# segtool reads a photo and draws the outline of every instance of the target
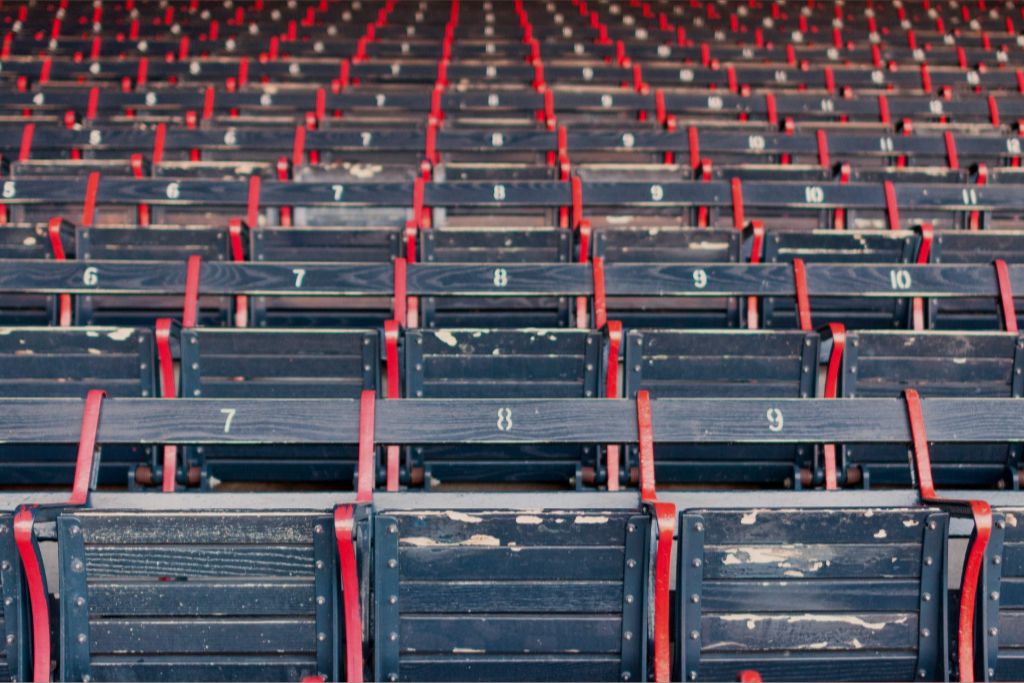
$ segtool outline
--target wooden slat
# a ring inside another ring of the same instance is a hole
[[[151,583],[117,581],[91,582],[88,589],[90,615],[123,615],[164,617],[185,616],[276,616],[311,615],[315,608],[313,580],[304,581],[271,580],[255,582],[163,581]]]
[[[400,643],[403,652],[422,654],[434,653],[523,654],[617,653],[621,647],[621,620],[618,615],[515,615],[491,614],[474,617],[464,616],[408,616],[403,614],[400,620]]]
[[[711,652],[736,651],[762,652],[766,650],[796,650],[803,651],[856,650],[876,648],[891,649],[913,649],[918,646],[917,613],[825,613],[808,614],[797,612],[787,614],[719,613],[704,614],[701,619],[702,633],[702,648]]]
[[[94,655],[131,653],[147,655],[176,654],[237,654],[271,652],[280,654],[314,652],[316,647],[315,620],[311,617],[283,619],[193,619],[185,621],[165,619],[90,619],[90,650]]]
[[[447,546],[435,547],[431,538],[411,539],[403,536],[402,543],[423,543],[424,547],[401,546],[399,557],[399,569],[402,580],[547,580],[556,581],[571,577],[575,580],[621,580],[623,574],[624,554],[622,547],[508,547],[490,546],[492,537],[481,534],[479,538],[469,538],[466,543],[480,545]]]
[[[506,613],[571,612],[603,612],[614,613],[622,610],[622,582],[602,582],[562,581],[544,582],[512,581],[492,582],[483,581],[403,581],[400,586],[399,601],[403,613],[418,613],[444,614],[494,612]]]
[[[769,545],[705,545],[705,576],[717,578],[813,578],[902,577],[918,575],[921,561],[920,545],[907,543],[874,546],[863,544],[843,545],[837,544]]]
[[[93,546],[87,550],[86,567],[91,577],[116,576],[161,577],[192,577],[263,576],[288,577],[308,575],[312,572],[312,547],[288,546],[245,546],[239,547],[179,546]]]

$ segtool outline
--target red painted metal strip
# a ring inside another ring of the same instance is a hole
[[[606,291],[603,265],[604,261],[603,257],[593,257],[592,262],[593,292],[593,303],[594,329],[602,329],[605,325],[607,321]]]
[[[407,262],[405,258],[400,257],[395,260],[394,271],[394,286],[393,303],[394,319],[400,327],[406,327],[407,317]]]
[[[27,123],[23,128],[19,151],[18,159],[21,163],[30,160],[35,127],[35,123]]]
[[[637,395],[638,438],[641,498],[645,501],[652,501],[656,499],[656,490],[653,445],[653,431],[649,392],[645,390],[640,390]]]
[[[372,500],[375,476],[375,411],[376,393],[372,390],[364,390],[361,395],[360,412],[357,481],[357,503],[368,502]]]
[[[799,258],[794,258],[792,262],[794,276],[795,292],[799,329],[803,331],[809,331],[812,329],[811,312],[806,277],[806,269],[803,260]]]
[[[998,259],[994,261],[999,292],[999,296],[1004,329],[1009,332],[1018,332],[1017,318],[1015,310],[1012,287],[1006,262],[1002,259]]]
[[[955,513],[971,515],[975,526],[968,550],[961,581],[961,598],[958,625],[958,660],[960,664],[960,681],[971,682],[975,681],[974,660],[974,626],[978,586],[982,566],[992,527],[991,507],[985,502],[978,500],[955,500],[940,498],[936,493],[932,477],[927,435],[919,396],[917,390],[907,389],[904,393],[913,447],[912,452],[918,480],[919,497],[923,503],[949,508]]]
[[[998,129],[1000,126],[1000,115],[997,101],[994,95],[989,95],[987,99],[990,118],[990,121],[993,127]]]
[[[879,119],[881,123],[887,124],[891,123],[890,109],[886,95],[879,95],[878,97]]]
[[[760,263],[762,259],[765,231],[763,221],[751,221],[751,253],[749,262],[753,264]],[[758,297],[754,296],[750,296],[746,298],[747,304],[747,325],[748,329],[759,329]]]
[[[82,225],[85,227],[92,227],[94,219],[96,200],[100,178],[100,174],[97,170],[89,174],[87,183],[85,199],[83,207]]]
[[[32,624],[33,681],[42,682],[50,681],[51,654],[49,604],[40,554],[33,532],[34,518],[32,507],[19,507],[13,521],[15,542],[21,561],[28,590]]]
[[[621,346],[623,330],[621,321],[609,320],[607,324],[609,344],[605,394],[607,398],[618,398],[619,394],[618,374],[619,370],[619,354]],[[620,447],[616,444],[608,444],[606,448],[607,490],[612,491],[618,491],[620,487],[619,475],[620,465]]]
[[[172,323],[171,319],[163,318],[156,321],[155,330],[155,339],[158,356],[159,370],[161,381],[161,397],[169,399],[173,399],[177,397],[172,357],[170,347],[170,335]],[[177,445],[164,445],[163,450],[163,475],[162,490],[169,493],[175,491],[175,477],[177,470]]]
[[[427,214],[427,210],[424,205],[424,179],[419,177],[414,180],[413,191],[413,220],[417,221],[418,227],[425,227],[428,225]]]
[[[888,225],[891,230],[896,230],[900,229],[900,223],[899,212],[895,188],[891,181],[884,181],[883,187],[885,196],[886,212]]]
[[[837,323],[830,323],[828,326],[830,330],[833,344],[827,367],[826,379],[824,391],[824,398],[832,399],[837,398],[839,374],[842,364],[842,359],[846,343],[846,333],[844,325]],[[838,488],[837,475],[837,461],[835,444],[824,444],[824,457],[825,483],[827,490],[834,490]]]
[[[637,396],[637,417],[640,469],[641,500],[652,507],[655,514],[658,531],[655,571],[654,620],[654,658],[655,682],[670,681],[671,657],[669,620],[670,596],[671,549],[676,523],[676,509],[674,504],[657,502],[653,446],[653,426],[649,392],[641,389]]]
[[[384,329],[387,387],[387,399],[396,399],[401,397],[398,354],[399,326],[396,320],[389,320],[384,322]],[[400,448],[396,445],[388,445],[386,462],[387,472],[386,486],[388,491],[397,491],[399,486]]]
[[[232,261],[237,262],[241,262],[245,261],[245,256],[243,242],[244,225],[240,219],[231,219],[229,222],[229,236]],[[235,295],[235,326],[239,328],[245,328],[248,324],[248,297],[241,295]]]
[[[62,240],[61,230],[64,224],[63,218],[57,217],[53,217],[48,224],[48,234],[55,261],[63,261],[67,259]],[[59,308],[59,327],[67,327],[71,326],[72,318],[71,294],[64,293],[58,294]]]
[[[572,212],[572,226],[575,230],[579,228],[583,219],[583,193],[582,182],[579,177],[573,176],[571,180]]]
[[[946,151],[947,163],[948,168],[952,170],[958,170],[959,166],[958,155],[954,136],[951,131],[946,131],[944,134],[944,139]]]
[[[768,123],[772,126],[777,126],[778,124],[777,105],[774,93],[770,92],[765,94],[765,99]]]
[[[104,390],[90,390],[86,397],[81,427],[72,492],[68,500],[68,505],[78,506],[86,504],[92,484],[95,452],[102,402],[106,395]]]
[[[700,154],[699,137],[698,129],[694,126],[688,127],[688,142],[690,163],[691,171],[695,173],[701,164]]]
[[[304,161],[306,129],[303,125],[298,125],[295,130],[292,154],[292,166],[296,168],[302,165]]]
[[[742,230],[745,223],[743,193],[741,180],[737,177],[731,178],[731,191],[732,207],[734,226],[737,230]]]
[[[343,598],[345,632],[346,680],[350,682],[361,683],[363,679],[362,618],[360,607],[358,572],[354,541],[353,505],[345,505],[336,507],[334,517],[335,535],[338,549]]]
[[[818,157],[819,165],[826,168],[830,166],[830,157],[827,138],[827,134],[825,130],[819,129],[816,134],[817,138]]]
[[[199,289],[200,289],[201,257],[197,255],[190,255],[187,262],[183,312],[182,319],[182,327],[187,329],[195,327],[197,322]]]
[[[916,263],[923,264],[929,262],[934,235],[934,227],[929,223],[925,223],[920,226],[921,237],[921,241],[916,259]],[[925,330],[925,318],[924,299],[920,297],[915,297],[912,302],[912,325],[915,330]]]
[[[754,670],[741,670],[738,675],[738,681],[741,683],[761,683],[762,678],[758,671]]]
[[[259,205],[261,186],[261,180],[259,175],[252,175],[249,179],[246,220],[250,227],[255,228],[259,226]]]
[[[159,123],[155,131],[154,144],[152,156],[152,164],[156,166],[162,163],[164,153],[166,136],[166,123]]]

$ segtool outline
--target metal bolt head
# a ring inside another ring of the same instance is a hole
[[[627,560],[627,567],[632,569],[636,567],[636,560],[632,559],[628,559],[630,560]]]
[[[327,602],[324,596],[317,596],[316,601],[318,605],[323,605]]]
[[[999,598],[999,592],[997,591],[992,591],[990,594],[990,599],[996,602]]]
[[[704,527],[703,523],[698,522],[694,524],[694,530],[697,532],[703,532],[704,528]]]
[[[326,641],[327,637],[325,633],[321,632],[317,634],[317,639],[322,642]]]
[[[81,607],[85,606],[86,602],[85,598],[83,596],[79,596],[75,598],[74,603],[77,607],[81,608]]]
[[[321,570],[324,568],[324,562],[320,560],[316,560],[315,565],[316,569]]]
[[[8,528],[6,525],[0,524],[0,535],[6,535],[8,532]]]
[[[10,644],[15,642],[15,635],[13,634],[8,634],[6,637],[6,641],[9,645]]]
[[[397,681],[399,679],[398,678],[397,674],[393,673],[392,673],[388,675],[388,681],[393,682]]]
[[[86,635],[87,634],[82,633],[78,634],[77,639],[78,643],[82,644],[86,643],[88,639]]]
[[[628,524],[627,527],[627,532],[630,533],[635,533],[636,531],[636,525],[634,524]]]
[[[74,525],[69,528],[69,533],[74,536],[75,536],[81,533],[81,529],[78,525]]]
[[[627,681],[631,680],[631,674],[628,672],[623,672],[621,676],[622,681]]]
[[[930,630],[926,628],[922,628],[924,629],[921,629],[921,637],[926,638],[930,637]]]
[[[934,561],[932,557],[931,558],[930,556],[925,558],[925,563],[928,567],[929,566],[933,565]]]
[[[393,642],[398,640],[398,636],[397,632],[390,632],[388,636],[388,639]]]
[[[919,678],[926,678],[927,674],[927,672],[923,669],[919,669],[917,673]]]
[[[691,563],[694,568],[698,568],[702,566],[702,563],[700,559],[693,559]]]
[[[630,594],[625,596],[625,600],[626,604],[633,604],[634,600],[635,600],[634,596]]]
[[[389,604],[397,604],[398,599],[397,595],[390,595],[388,599]]]
[[[995,627],[991,627],[988,632],[990,636],[994,637],[998,635],[999,630]]]
[[[633,633],[630,631],[625,631],[623,635],[624,639],[627,641],[631,641],[633,637]]]
[[[700,636],[700,632],[696,630],[692,630],[689,634],[690,639],[693,640],[698,640]]]
[[[13,604],[13,598],[9,597],[8,597],[4,599],[3,604],[8,607],[12,606]]]
[[[397,526],[393,524],[388,527],[388,533],[391,534],[396,534],[397,532]]]
[[[992,563],[996,565],[1000,565],[1001,563],[1001,556],[996,555],[992,559]]]
[[[996,525],[998,529],[1004,529],[1006,528],[1006,524],[1005,520],[999,520]]]
[[[72,561],[71,566],[72,570],[76,572],[81,572],[85,568],[83,563],[80,559],[76,559]]]
[[[0,571],[9,571],[11,567],[10,562],[6,561],[0,561]]]
[[[922,598],[924,602],[930,602],[932,598],[932,596],[929,592],[925,592],[922,594]]]
[[[929,529],[934,531],[935,530],[937,529],[937,525],[936,522],[933,521],[929,523]]]
[[[689,680],[693,681],[697,680],[697,672],[695,671],[690,671],[688,676]]]
[[[388,562],[388,567],[393,569],[397,567],[397,560],[395,559],[390,559]]]
[[[690,602],[694,604],[699,604],[700,600],[700,595],[695,593],[690,596]]]

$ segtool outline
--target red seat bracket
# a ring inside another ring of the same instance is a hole
[[[395,260],[394,269],[393,318],[400,327],[407,327],[407,259],[399,257]]]
[[[605,397],[611,399],[618,398],[619,392],[618,374],[619,370],[619,354],[622,340],[623,330],[621,321],[607,320],[609,346],[606,378]],[[620,448],[618,444],[608,444],[606,448],[607,487],[609,491],[619,491]]]
[[[960,664],[960,681],[971,682],[975,681],[974,660],[975,617],[978,586],[992,527],[992,512],[988,503],[978,500],[955,500],[938,497],[933,483],[928,442],[922,408],[918,392],[907,388],[904,392],[912,442],[912,455],[916,473],[920,499],[923,504],[938,506],[957,516],[970,517],[974,523],[974,530],[969,544],[961,581],[961,596],[958,626],[958,660]]]
[[[884,189],[886,213],[888,226],[890,230],[898,230],[900,227],[900,222],[898,205],[895,187],[891,181],[884,181],[883,188]]]
[[[593,288],[593,305],[594,329],[602,329],[605,325],[607,321],[607,310],[605,290],[604,263],[603,257],[593,257],[592,262]]]
[[[21,561],[28,590],[32,625],[32,635],[33,671],[31,681],[46,682],[50,681],[51,663],[51,656],[49,606],[42,559],[38,545],[35,541],[33,529],[34,523],[33,506],[23,506],[18,509],[13,520],[15,542]]]
[[[652,508],[657,522],[657,547],[655,564],[654,609],[654,667],[655,679],[658,683],[670,681],[671,671],[670,627],[670,583],[672,542],[676,526],[676,508],[674,504],[657,501],[653,445],[653,423],[649,392],[641,389],[637,395],[637,410],[641,500]]]
[[[245,228],[244,223],[239,219],[231,219],[229,222],[229,236],[232,261],[237,263],[245,261],[245,255],[243,243],[243,235]],[[235,295],[235,318],[234,322],[236,327],[243,328],[248,327],[248,297],[241,295]]]
[[[66,254],[62,239],[62,230],[66,223],[61,217],[53,217],[48,224],[48,234],[55,261],[62,261],[66,260]],[[58,295],[59,307],[59,327],[70,327],[72,320],[72,316],[71,295],[66,293],[62,293]]]
[[[344,505],[336,508],[334,516],[335,535],[338,551],[343,598],[346,659],[346,681],[358,683],[363,682],[362,616],[361,618],[358,572],[354,541],[353,505]]]
[[[375,448],[375,412],[376,392],[372,390],[364,390],[361,395],[359,423],[359,436],[357,474],[357,503],[369,502],[372,500],[376,471],[374,454]]]
[[[1018,327],[1011,282],[1006,262],[1002,259],[996,259],[994,263],[996,273],[1002,317],[1003,326],[1006,332],[1018,332]]]
[[[806,268],[803,259],[798,258],[794,258],[792,264],[794,276],[795,294],[797,309],[797,317],[799,329],[803,331],[812,331],[811,312],[807,285],[806,272]]]
[[[161,385],[161,397],[174,400],[177,396],[173,363],[170,346],[171,329],[173,324],[172,320],[164,318],[156,320],[155,333],[155,340],[158,356]],[[172,493],[175,489],[175,477],[177,469],[177,445],[164,445],[163,450],[163,476],[162,491]]]
[[[189,329],[195,327],[197,323],[201,265],[201,257],[197,255],[190,255],[187,262],[183,312],[182,319],[182,328]]]
[[[400,328],[396,320],[389,320],[384,322],[385,357],[386,361],[387,387],[387,399],[396,399],[401,397],[401,391],[399,373],[398,346]],[[399,470],[400,448],[396,445],[387,445],[386,471],[386,486],[388,491],[398,491],[399,483]]]
[[[828,327],[832,340],[832,349],[828,361],[823,398],[832,399],[837,398],[839,375],[842,365],[842,359],[846,343],[846,333],[845,326],[839,323],[830,323]],[[823,444],[824,457],[825,485],[827,490],[833,490],[838,488],[837,477],[837,469],[836,448],[835,444]]]
[[[916,263],[921,264],[929,263],[931,250],[934,238],[934,227],[929,223],[925,223],[920,226],[921,240],[916,259]],[[924,330],[926,325],[925,320],[924,298],[920,297],[915,297],[912,302],[913,329],[918,330]]]

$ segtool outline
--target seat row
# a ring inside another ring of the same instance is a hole
[[[425,399],[634,398],[643,390],[656,398],[763,399],[898,397],[907,387],[919,387],[927,397],[1021,397],[1024,341],[1016,333],[854,332],[833,324],[822,331],[680,331],[638,328],[624,335],[581,330],[456,328],[435,330],[324,330],[180,329],[165,322],[155,328],[0,328],[0,362],[5,378],[0,390],[6,398],[77,398],[94,386],[103,386],[111,396],[220,399],[352,399],[367,390],[380,397]],[[822,486],[828,476],[847,486],[906,486],[913,482],[903,449],[850,442],[828,452],[815,442],[781,447],[768,440],[741,446],[724,442],[655,449],[658,477],[665,482],[707,485],[740,484],[794,488]],[[638,481],[638,453],[592,442],[585,447],[434,447],[427,444],[379,453],[377,479],[391,488],[458,482],[550,484],[616,488]],[[211,481],[337,482],[346,486],[354,482],[357,453],[349,449],[203,445],[171,463],[178,484],[208,486]],[[934,475],[939,484],[960,487],[1019,488],[1020,445],[998,440],[961,447],[934,447]],[[34,484],[68,482],[74,463],[70,450],[5,445],[0,478],[8,483]],[[101,481],[110,484],[150,485],[164,482],[163,462],[155,451],[132,446],[107,454]]]
[[[859,401],[651,399],[643,391],[633,400],[375,400],[372,392],[354,400],[130,400],[90,392],[85,400],[0,399],[0,432],[7,443],[78,443],[81,455],[70,499],[66,494],[21,493],[0,495],[0,550],[5,642],[0,657],[6,672],[20,680],[183,680],[296,680],[300,678],[398,680],[733,680],[753,669],[773,680],[818,680],[846,670],[865,680],[1015,679],[1021,674],[1020,517],[1024,510],[1018,493],[964,493],[970,504],[936,495],[931,483],[928,444],[1024,437],[1018,401],[1011,399],[923,399],[910,389],[902,397]],[[371,457],[375,443],[432,441],[450,446],[583,444],[595,440],[632,443],[640,452],[640,493],[373,493]],[[763,438],[790,445],[810,440],[861,440],[911,448],[918,492],[760,492],[754,508],[747,493],[658,491],[654,479],[655,447],[699,443],[723,437],[740,444]],[[90,493],[101,455],[112,445],[165,441],[219,445],[358,444],[359,484],[355,494]],[[60,554],[57,572],[42,572],[40,558],[55,542]],[[959,582],[951,575],[961,559],[967,569]]]
[[[463,181],[350,181],[329,179],[266,181],[255,175],[235,180],[200,178],[167,179],[106,177],[96,170],[85,177],[38,177],[0,181],[0,216],[5,222],[46,222],[56,213],[82,226],[163,223],[224,225],[241,214],[249,225],[392,225],[422,227],[462,215],[461,225],[480,225],[484,215],[499,225],[580,227],[582,220],[705,227],[715,225],[743,229],[750,218],[762,219],[769,227],[897,229],[919,223],[931,223],[942,229],[1014,227],[1024,207],[1017,184],[955,184],[920,182],[843,182],[748,180],[737,177],[696,183],[674,174],[613,180],[606,176],[599,179]]]

